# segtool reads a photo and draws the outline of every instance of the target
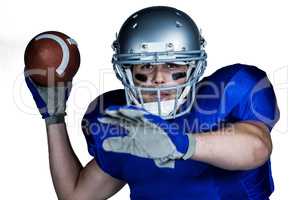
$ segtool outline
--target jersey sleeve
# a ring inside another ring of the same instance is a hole
[[[272,129],[279,119],[279,110],[275,94],[273,87],[268,78],[265,72],[253,66],[249,66],[244,68],[241,74],[241,80],[243,80],[243,83],[249,83],[247,91],[240,100],[238,104],[234,107],[231,113],[231,117],[233,117],[238,121],[257,121],[262,123],[266,125],[271,132]]]
[[[91,102],[82,120],[81,124],[82,130],[86,139],[89,154],[94,157],[96,153],[95,153],[97,146],[97,124],[97,117],[100,116],[101,116],[99,112],[98,116],[95,112],[98,102],[99,96],[98,98]],[[92,125],[95,124],[94,126]]]
[[[124,103],[123,99],[122,92],[111,92],[102,95],[98,97],[90,103],[81,123],[83,133],[86,139],[89,154],[95,159],[98,165],[103,171],[112,176],[118,179],[122,179],[122,174],[118,163],[122,161],[122,158],[119,157],[119,155],[109,152],[105,151],[102,146],[103,141],[107,138],[116,136],[125,135],[125,131],[119,127],[112,125],[100,123],[98,119],[103,116],[104,110],[108,107],[112,105],[120,105]]]

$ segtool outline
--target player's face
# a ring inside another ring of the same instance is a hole
[[[185,83],[186,79],[188,66],[186,65],[180,65],[172,63],[166,64],[160,64],[156,65],[146,64],[139,64],[133,66],[133,80],[136,86],[147,87],[155,87],[168,86],[172,86]],[[170,100],[176,98],[176,90],[165,90],[160,92],[160,100]],[[157,93],[149,92],[142,91],[142,94],[144,102],[150,102],[157,101]]]

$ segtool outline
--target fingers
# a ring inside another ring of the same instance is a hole
[[[149,120],[146,118],[145,117],[147,115],[143,115],[145,116],[141,117],[138,118],[140,122],[144,124],[149,127],[155,128],[159,127],[156,125],[158,124],[154,122]]]
[[[106,114],[112,117],[117,118],[123,119],[123,120],[128,122],[129,123],[136,124],[140,122],[143,122],[139,119],[144,115],[141,111],[142,110],[137,110],[135,111],[128,107],[112,106],[110,107],[108,107],[105,111]]]
[[[157,167],[162,168],[175,168],[175,160],[171,160],[167,158],[157,158],[159,159],[154,159],[154,162]]]
[[[27,85],[30,90],[38,88],[37,87],[35,83],[34,83],[28,74],[29,73],[24,72],[26,85]]]
[[[102,145],[104,150],[107,151],[120,152],[118,153],[123,152],[122,138],[120,137],[110,137],[112,138],[108,138],[104,140]]]
[[[98,121],[101,123],[114,125],[118,125],[123,127],[125,128],[123,123],[121,119],[117,118],[107,117],[100,117],[102,118],[98,118]]]
[[[120,108],[119,111],[121,113],[125,116],[130,117],[128,118],[136,119],[142,117],[146,114],[147,114],[149,113],[143,110],[135,109],[128,108],[124,107],[126,108]]]
[[[104,140],[102,146],[105,151],[109,151],[117,153],[126,153],[143,158],[152,158],[144,149],[144,148],[137,143],[134,139],[128,136],[124,136],[126,137],[111,137]]]
[[[47,106],[43,96],[40,93],[39,89],[36,85],[31,79],[26,72],[25,76],[25,80],[26,84],[30,91],[35,101],[37,106],[39,109],[44,108]]]
[[[105,113],[109,116],[113,118],[117,118],[122,119],[123,122],[126,122],[131,125],[138,126],[145,126],[153,128],[158,128],[161,123],[166,122],[158,116],[152,114],[140,108],[133,106],[109,106],[105,111]]]
[[[112,110],[106,109],[105,111],[105,115],[106,114],[110,117],[121,120],[122,121],[132,125],[136,124],[139,122],[135,119],[133,119],[126,117],[128,116],[125,116],[118,111],[116,110]]]
[[[119,109],[115,109],[115,105],[114,108],[110,107],[105,110],[105,114],[107,114],[107,115],[112,117],[115,118],[125,118],[120,112],[119,114]]]
[[[105,151],[110,151],[120,153],[132,153],[131,150],[133,148],[130,148],[132,139],[126,136],[124,137],[111,137],[104,140],[102,146]]]
[[[163,123],[168,123],[159,116],[154,115],[150,114],[146,114],[141,117],[139,117],[139,121],[144,124],[148,126],[149,127],[156,128],[160,128],[164,126],[165,126],[167,125]]]
[[[136,127],[136,123],[128,120],[124,120],[123,118],[105,117],[100,117],[102,118],[98,118],[98,121],[101,123],[114,125],[119,126],[127,130],[129,136],[133,135],[135,134],[134,127]]]

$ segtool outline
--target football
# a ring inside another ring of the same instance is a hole
[[[65,34],[60,32],[54,31],[48,31],[39,34],[32,39],[28,44],[25,51],[24,57],[25,67],[25,71],[36,84],[40,86],[53,86],[71,81],[77,72],[80,65],[80,55],[78,47],[76,41]]]

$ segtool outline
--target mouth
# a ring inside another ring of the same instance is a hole
[[[144,101],[147,102],[154,102],[158,100],[158,92],[156,91],[142,91],[142,96],[144,97]],[[176,90],[163,90],[159,91],[160,100],[163,101],[161,100],[167,101],[165,100],[170,100],[175,98]]]
[[[172,96],[172,94],[168,92],[160,92],[160,100],[170,100]],[[151,99],[156,100],[158,99],[158,95],[155,93],[156,94],[152,94],[150,95]]]
[[[165,92],[161,92],[160,95],[160,97],[166,97],[171,96],[171,93]]]

